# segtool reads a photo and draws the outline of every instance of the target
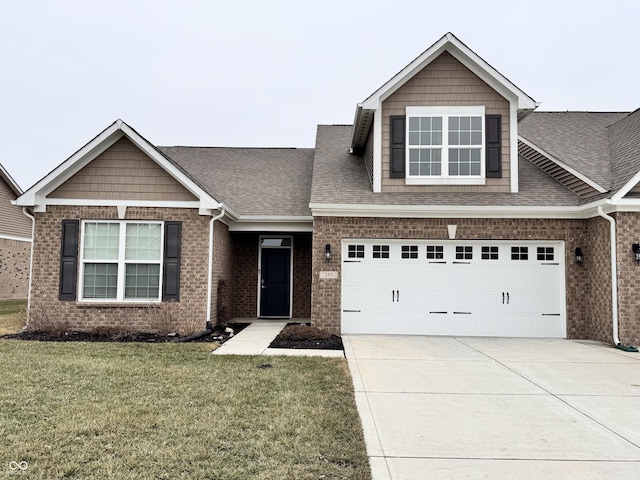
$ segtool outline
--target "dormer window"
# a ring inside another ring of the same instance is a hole
[[[482,105],[472,107],[406,107],[406,114],[406,170],[408,174],[406,178],[406,184],[440,184],[444,183],[467,184],[483,184],[485,176],[485,110]]]

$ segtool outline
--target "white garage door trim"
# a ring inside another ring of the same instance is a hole
[[[566,338],[565,249],[562,241],[426,240],[349,239],[342,242],[342,333],[352,333],[478,336],[537,337]]]

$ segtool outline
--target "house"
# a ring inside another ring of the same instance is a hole
[[[28,291],[32,234],[32,220],[24,214],[22,208],[11,204],[22,194],[22,190],[4,167],[0,163],[0,299],[27,299]]]
[[[154,327],[154,316],[145,314],[151,306],[163,309],[182,325],[193,321],[197,327],[234,318],[309,318],[318,327],[345,333],[505,336],[579,338],[628,343],[640,342],[640,308],[635,291],[640,268],[640,112],[534,112],[539,104],[449,32],[357,106],[353,125],[319,125],[314,149],[157,147],[119,119],[17,199],[16,204],[32,208],[36,216],[31,314],[63,317],[75,328],[125,324],[141,329]]]

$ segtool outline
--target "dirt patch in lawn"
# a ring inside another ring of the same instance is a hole
[[[270,348],[308,349],[343,350],[343,345],[341,337],[307,324],[291,323],[285,327],[269,346]]]
[[[123,332],[116,329],[104,328],[100,328],[90,332],[72,331],[40,332],[41,331],[28,331],[1,336],[0,338],[39,341],[66,342],[80,341],[85,342],[128,342],[161,343],[185,341],[188,337],[181,337],[176,334],[163,335],[155,333],[129,332]],[[227,325],[219,325],[214,327],[211,334],[206,335],[187,341],[200,342],[216,342],[221,344],[228,340],[248,326],[248,323],[231,323]]]

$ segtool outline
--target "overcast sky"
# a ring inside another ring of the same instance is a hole
[[[451,32],[547,110],[630,111],[640,107],[640,3],[636,0],[505,1],[365,0],[279,1],[149,0],[0,0],[0,161],[24,191],[120,117],[155,145],[313,147],[317,124],[351,124],[355,106],[447,32]]]

